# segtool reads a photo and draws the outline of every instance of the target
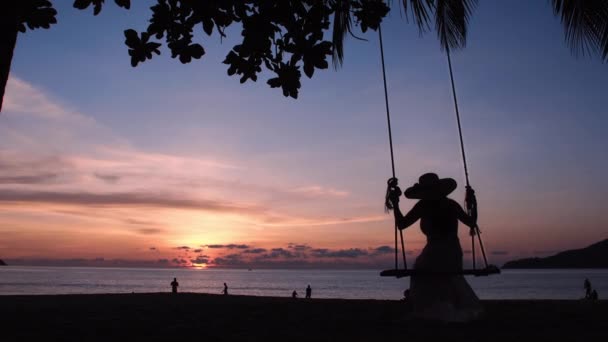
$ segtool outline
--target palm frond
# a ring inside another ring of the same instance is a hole
[[[470,18],[477,4],[477,0],[436,0],[435,17],[435,26],[442,49],[457,49],[465,47],[467,35],[468,26]]]
[[[402,0],[401,4],[407,19],[410,13],[414,21],[418,27],[421,33],[426,32],[430,28],[431,14],[435,7],[434,0]]]
[[[552,0],[552,5],[555,16],[559,16],[564,27],[566,41],[575,55],[593,53],[600,53],[604,61],[608,61],[608,1],[604,0]]]
[[[603,35],[601,45],[602,43],[603,49],[602,57],[604,61],[608,61],[608,25],[606,25]]]
[[[335,0],[333,4],[335,7],[332,38],[333,52],[333,56],[332,60],[334,68],[338,68],[343,63],[344,57],[344,42],[346,34],[351,32],[351,26],[352,22],[350,8],[350,0]]]

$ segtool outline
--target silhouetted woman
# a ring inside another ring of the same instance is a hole
[[[454,274],[461,271],[463,267],[463,255],[458,236],[458,220],[472,228],[476,227],[477,211],[473,208],[471,216],[467,215],[458,203],[446,197],[458,187],[456,181],[450,178],[440,179],[435,173],[428,173],[421,176],[418,182],[404,192],[405,197],[419,200],[404,217],[399,208],[400,189],[388,195],[394,210],[396,223],[399,229],[404,229],[410,226],[420,219],[420,228],[427,238],[427,244],[415,262],[414,269],[434,273],[430,275],[417,275],[411,277],[409,298],[415,315],[419,317],[449,321],[468,321],[478,316],[482,310],[478,298],[462,275]]]

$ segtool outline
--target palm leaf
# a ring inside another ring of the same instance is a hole
[[[421,33],[426,32],[429,28],[434,13],[435,27],[442,49],[450,48],[455,49],[464,47],[466,43],[466,39],[468,24],[473,11],[477,4],[477,0],[402,0],[401,4],[407,17],[410,13],[414,21],[417,25]]]
[[[604,30],[604,31],[601,44],[602,44],[603,48],[602,59],[603,57],[604,61],[608,61],[608,25],[607,25]]]
[[[333,4],[335,7],[332,38],[333,52],[333,64],[335,68],[342,65],[344,57],[344,41],[347,33],[351,33],[351,24],[352,24],[350,8],[350,0],[335,0]]]
[[[431,12],[435,9],[434,0],[402,0],[401,4],[407,19],[410,13],[414,21],[418,27],[421,33],[427,31],[430,27]]]
[[[604,61],[608,61],[608,1],[604,0],[552,0],[552,6],[555,15],[559,16],[564,27],[566,41],[575,55],[581,54],[600,53]]]
[[[464,47],[466,43],[466,38],[469,21],[473,11],[477,4],[477,0],[400,0],[399,3],[402,7],[407,18],[411,17],[422,34],[430,29],[434,14],[435,27],[442,49],[456,49]],[[335,11],[334,15],[332,44],[333,46],[333,58],[334,68],[342,64],[344,57],[344,41],[348,33],[352,33],[351,4],[352,0],[334,0],[330,2],[334,7]]]
[[[437,0],[435,11],[435,26],[442,49],[455,49],[464,48],[466,44],[468,26],[471,15],[477,4],[477,0]]]

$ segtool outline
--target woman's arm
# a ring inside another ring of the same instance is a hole
[[[460,221],[471,228],[473,228],[477,226],[477,210],[475,206],[473,206],[472,210],[471,215],[468,215],[457,202],[453,201],[452,202],[454,207],[457,214],[457,217],[459,221]]]
[[[420,201],[404,216],[400,210],[398,202],[394,204],[394,215],[396,224],[399,229],[404,229],[410,226],[416,222],[421,217],[420,213],[421,209]]]

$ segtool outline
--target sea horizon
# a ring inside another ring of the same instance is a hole
[[[295,289],[302,298],[306,287],[309,283],[313,289],[313,298],[366,299],[397,300],[402,297],[404,289],[409,288],[409,278],[379,277],[380,269],[251,269],[216,269],[157,268],[84,267],[79,266],[8,266],[0,268],[0,295],[32,295],[170,292],[170,282],[177,277],[180,292],[218,294],[222,291],[224,281],[229,285],[229,294],[254,296],[289,297]],[[588,278],[601,296],[608,292],[608,269],[506,269],[499,275],[484,277],[465,277],[481,299],[580,299],[584,297],[583,282]]]

